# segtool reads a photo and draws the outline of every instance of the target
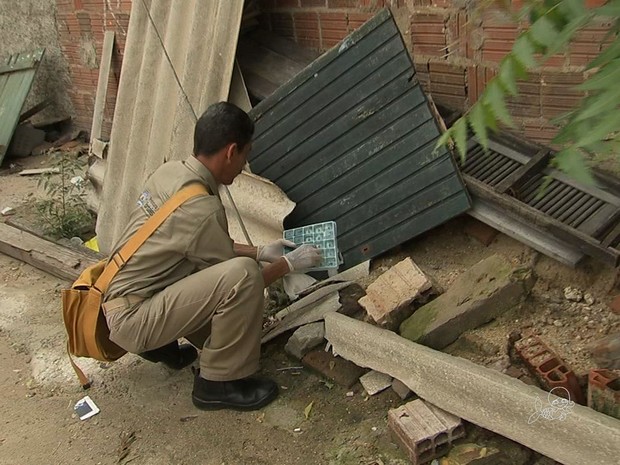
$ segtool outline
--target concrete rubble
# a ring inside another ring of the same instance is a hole
[[[412,392],[408,387],[408,386],[401,381],[397,379],[393,379],[391,387],[394,392],[402,399],[404,400],[411,396]]]
[[[392,377],[383,373],[373,370],[360,377],[359,381],[365,390],[368,395],[372,396],[381,392],[388,388],[392,386]]]
[[[498,372],[461,358],[449,355],[412,342],[391,332],[337,313],[326,316],[326,337],[338,354],[358,365],[383,372],[401,380],[422,399],[456,416],[508,438],[566,465],[607,465],[614,462],[620,454],[620,444],[617,440],[617,434],[620,429],[620,421],[579,405],[564,405],[561,398]],[[550,407],[555,414],[564,413],[562,422],[545,418]],[[567,409],[556,413],[557,408]]]
[[[433,287],[430,280],[418,266],[410,258],[406,258],[378,277],[366,290],[367,295],[359,300],[359,304],[364,308],[369,316],[380,326],[394,328],[414,311],[407,307],[423,293]]]
[[[350,388],[357,383],[360,377],[367,371],[354,363],[339,356],[336,356],[329,352],[318,349],[310,352],[303,357],[302,362],[304,365],[346,389]]]
[[[565,299],[570,301],[577,302],[581,302],[583,298],[583,294],[581,290],[577,288],[571,287],[569,286],[564,289],[564,295]]]
[[[320,322],[311,323],[298,328],[289,339],[284,348],[286,352],[295,358],[300,360],[307,353],[319,345],[324,341],[325,331],[323,321],[318,321]]]
[[[506,259],[494,254],[461,274],[445,293],[415,311],[413,315],[401,324],[399,332],[403,337],[435,349],[442,349],[452,343],[464,332],[477,327],[494,319],[517,304],[528,295],[536,281],[530,269],[515,269]]]

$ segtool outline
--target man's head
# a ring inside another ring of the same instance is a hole
[[[227,102],[221,102],[209,106],[196,123],[194,135],[194,156],[202,162],[211,172],[218,183],[225,184],[231,184],[236,176],[241,172],[246,162],[251,149],[251,140],[254,130],[254,124],[247,114],[236,106]]]

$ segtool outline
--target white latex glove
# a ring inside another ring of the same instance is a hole
[[[296,271],[315,267],[319,265],[322,259],[320,250],[309,244],[304,244],[283,256],[287,262],[291,271]]]
[[[257,261],[262,261],[272,263],[276,261],[284,255],[283,247],[285,246],[295,248],[296,244],[288,240],[283,239],[279,239],[269,244],[264,246],[257,246]]]

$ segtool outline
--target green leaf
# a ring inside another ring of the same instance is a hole
[[[519,36],[513,45],[512,52],[517,60],[526,68],[534,68],[539,65],[534,57],[535,51],[533,46],[526,32],[520,36]]]
[[[620,37],[617,37],[615,41],[603,51],[586,66],[586,69],[592,69],[596,67],[602,66],[606,64],[615,59],[620,57]]]
[[[550,45],[548,47],[544,56],[545,60],[550,57],[563,50],[577,32],[591,20],[592,15],[585,15],[569,22],[565,27],[561,29],[555,41]]]
[[[467,153],[467,126],[466,117],[460,117],[452,127],[454,134],[455,143],[461,158],[461,162],[465,162],[466,157]]]
[[[481,144],[486,151],[488,148],[488,137],[486,119],[487,121],[487,113],[492,113],[485,106],[482,102],[478,102],[471,110],[469,114],[469,123],[476,135]]]
[[[556,167],[577,181],[586,184],[591,185],[595,184],[590,168],[586,162],[583,154],[577,149],[572,146],[557,153],[554,158],[554,163]]]
[[[488,85],[483,94],[483,101],[490,107],[497,118],[507,125],[513,126],[513,123],[505,104],[504,97],[501,87],[497,81],[493,80]]]
[[[617,18],[620,17],[620,1],[616,0],[610,0],[604,5],[598,8],[594,9],[594,15],[601,16]]]
[[[617,111],[599,118],[598,123],[592,126],[589,132],[586,133],[575,139],[575,145],[580,147],[583,146],[587,146],[595,142],[607,139],[611,133],[617,133],[620,129],[620,111]]]
[[[439,138],[435,146],[434,152],[435,152],[441,148],[446,146],[451,139],[452,137],[452,129],[450,128],[445,131]]]
[[[543,16],[530,26],[530,32],[533,40],[545,48],[552,46],[557,39],[559,34],[551,20],[547,16]]]
[[[595,74],[580,85],[577,88],[581,90],[592,90],[605,89],[617,85],[620,80],[620,58],[616,58],[608,63]]]
[[[620,85],[608,89],[593,96],[583,99],[580,105],[576,110],[573,117],[575,121],[579,121],[594,117],[607,112],[615,111],[620,103]]]
[[[585,8],[583,0],[563,0],[558,6],[559,11],[561,11],[565,17],[568,17],[571,21],[580,18],[588,14],[588,10]]]
[[[499,74],[499,78],[505,90],[509,93],[514,96],[518,94],[518,90],[516,82],[517,78],[517,73],[515,67],[516,62],[518,66],[518,61],[516,60],[509,54],[503,60],[500,66]]]

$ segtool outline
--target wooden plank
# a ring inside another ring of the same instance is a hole
[[[19,118],[18,123],[20,123],[24,121],[38,113],[44,109],[52,103],[52,99],[49,98],[37,104],[25,112],[21,114]]]
[[[522,182],[533,174],[545,168],[549,162],[551,153],[549,149],[542,149],[524,165],[523,165],[494,188],[500,193],[505,193],[511,189],[516,189]]]
[[[595,186],[591,186],[579,183],[564,173],[558,170],[550,168],[545,168],[541,172],[561,182],[615,206],[620,207],[620,198],[601,189]],[[530,160],[527,156],[511,148],[505,146],[500,143],[491,140],[489,143],[489,148],[497,152],[523,164],[527,164]],[[554,156],[554,152],[551,152],[550,156]]]
[[[464,174],[463,178],[472,194],[476,195],[483,199],[487,200],[492,204],[508,210],[530,221],[535,225],[552,235],[556,235],[559,239],[576,246],[586,254],[613,266],[618,266],[620,259],[620,251],[612,248],[602,246],[599,242],[587,235],[558,221],[523,203],[509,196],[497,193],[491,188],[483,183],[468,175]]]
[[[229,94],[228,101],[232,103],[247,112],[251,110],[252,106],[241,70],[237,61],[235,61]]]
[[[603,247],[608,247],[616,241],[620,236],[620,221],[605,237],[602,242]]]
[[[321,55],[314,50],[302,47],[292,40],[285,38],[264,30],[259,29],[249,35],[247,39],[241,39],[240,42],[250,41],[259,44],[263,47],[279,54],[305,67]]]
[[[2,124],[0,124],[0,163],[2,163],[15,129],[16,128],[23,105],[32,85],[37,67],[44,54],[45,49],[41,49],[33,52],[11,56],[7,61],[7,66],[11,67],[19,64],[28,63],[28,67],[19,71],[0,74],[0,112]]]
[[[553,236],[540,230],[527,221],[511,215],[506,211],[495,208],[488,202],[473,195],[473,202],[472,209],[467,213],[472,217],[477,219],[528,246],[566,265],[570,266],[574,268],[583,259],[584,254],[571,245],[559,240]]]
[[[609,228],[612,224],[616,222],[620,216],[620,208],[606,203],[602,208],[585,220],[578,228],[581,231],[586,234],[595,238],[598,238],[601,233]]]
[[[62,279],[73,281],[77,278],[83,269],[97,261],[91,254],[67,248],[11,226],[5,223],[0,222],[0,252],[25,262],[39,269]]]
[[[29,169],[23,170],[18,173],[21,176],[35,175],[46,174],[54,174],[59,173],[59,168],[43,168],[39,169]]]
[[[244,76],[250,73],[254,73],[271,82],[278,84],[283,84],[298,74],[304,67],[296,62],[271,50],[250,42],[240,42],[237,54]]]
[[[97,89],[90,136],[92,140],[101,138],[102,125],[103,121],[107,92],[113,47],[115,34],[114,31],[106,31],[104,38],[103,49],[100,63]],[[92,149],[90,154],[93,154]]]
[[[30,69],[38,63],[40,58],[35,51],[32,55],[28,54],[18,54],[13,56],[15,57],[12,61],[9,57],[9,62],[5,65],[0,65],[0,74],[8,74]]]
[[[494,370],[409,341],[390,331],[333,312],[325,316],[326,337],[338,355],[362,367],[367,367],[389,375],[403,382],[422,399],[456,416],[515,441],[565,465],[606,465],[617,462],[620,452],[618,437],[620,421],[581,405],[573,405],[561,420],[551,421],[543,417],[544,412],[557,412],[551,402],[560,398]]]

